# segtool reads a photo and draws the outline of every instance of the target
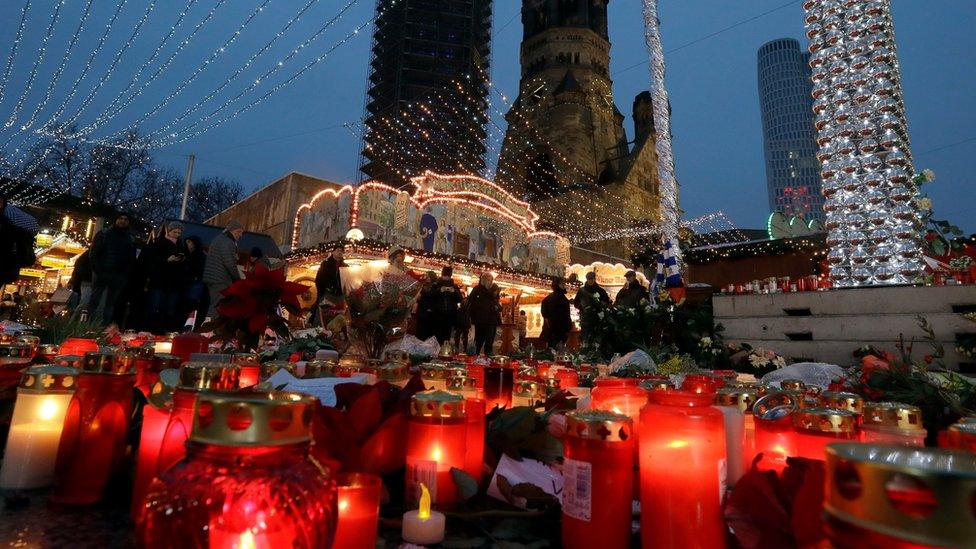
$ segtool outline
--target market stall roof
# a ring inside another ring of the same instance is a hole
[[[249,253],[251,249],[256,247],[260,249],[266,257],[282,259],[283,255],[280,249],[272,237],[266,234],[245,231],[238,245],[239,253]],[[211,241],[223,231],[225,227],[186,221],[179,221],[184,224],[183,238],[196,235],[205,247],[209,247]],[[166,224],[176,219],[167,219],[153,230],[152,238],[154,239],[162,235]]]

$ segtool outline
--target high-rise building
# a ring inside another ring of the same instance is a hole
[[[360,169],[363,176],[396,185],[403,185],[409,177],[431,170],[441,173],[478,173],[485,168],[487,106],[492,10],[492,0],[377,0],[375,25],[366,104],[364,144]]]
[[[765,159],[769,206],[771,211],[780,212],[788,217],[799,216],[808,221],[815,219],[822,222],[824,198],[821,192],[820,164],[816,157],[817,146],[814,122],[811,71],[809,64],[810,54],[802,50],[798,41],[789,37],[766,42],[758,51],[758,86],[763,129]]]

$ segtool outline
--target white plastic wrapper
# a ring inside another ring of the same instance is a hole
[[[641,350],[636,350],[616,359],[611,362],[608,369],[611,373],[628,366],[635,366],[652,373],[656,373],[656,365],[654,361],[648,354]]]
[[[837,365],[824,363],[804,362],[790,365],[772,372],[762,377],[761,382],[778,386],[781,381],[788,379],[794,379],[802,381],[806,386],[816,386],[823,390],[827,389],[829,384],[845,376],[845,369]]]
[[[425,341],[420,340],[412,335],[406,335],[401,339],[387,345],[384,349],[384,353],[391,351],[404,351],[411,355],[421,355],[431,357],[436,357],[440,350],[440,346],[434,336]]]

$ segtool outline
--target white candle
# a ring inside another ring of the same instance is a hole
[[[2,468],[0,468],[0,489],[30,489],[50,486],[53,481],[55,465],[64,419],[71,394],[29,394],[19,393],[8,437]]]
[[[170,354],[172,350],[172,341],[158,341],[154,343],[154,353],[159,354]]]
[[[744,461],[745,433],[745,414],[736,406],[716,406],[723,414],[726,439],[727,467],[727,481],[729,486],[734,486],[745,472],[747,465]]]
[[[429,491],[422,482],[420,486],[422,493],[418,510],[406,512],[403,516],[402,537],[405,542],[420,545],[432,545],[444,541],[446,519],[444,514],[430,509],[431,500]]]

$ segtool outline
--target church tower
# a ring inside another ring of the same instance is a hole
[[[523,0],[522,15],[524,34],[521,46],[521,76],[519,94],[506,116],[508,126],[499,161],[497,180],[534,204],[547,225],[573,238],[572,231],[563,222],[572,217],[561,202],[571,202],[564,195],[583,192],[592,200],[618,201],[623,211],[615,207],[617,228],[624,217],[634,224],[658,220],[657,176],[653,121],[648,92],[643,92],[634,100],[635,140],[630,143],[623,125],[625,118],[615,105],[609,73],[610,46],[607,22],[607,0]],[[626,242],[616,238],[615,242],[603,245],[593,242],[586,247],[626,258]]]

